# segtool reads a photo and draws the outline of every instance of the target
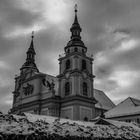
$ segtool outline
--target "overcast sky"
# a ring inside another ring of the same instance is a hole
[[[78,5],[78,19],[83,30],[82,33],[82,39],[87,47],[89,52],[94,55],[94,59],[93,72],[96,76],[94,84],[96,88],[104,91],[116,104],[123,100],[129,96],[140,99],[140,0],[0,0],[0,110],[6,112],[12,105],[12,91],[14,91],[14,76],[19,73],[19,69],[25,61],[26,57],[26,52],[30,44],[32,30],[35,30],[35,37],[34,41],[36,53],[36,63],[40,71],[43,72],[54,75],[58,75],[58,55],[63,53],[66,45],[70,38],[70,32],[69,30],[73,22],[74,14],[74,6],[76,2]]]

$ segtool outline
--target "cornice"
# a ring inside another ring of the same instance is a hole
[[[72,52],[68,54],[63,57],[62,57],[57,60],[61,61],[69,57],[76,55],[78,56],[78,55],[82,57],[84,57],[89,60],[92,61],[93,61],[95,60],[91,57],[89,57],[85,54],[78,52]]]
[[[97,103],[96,99],[92,97],[93,98],[84,96],[76,95],[75,96],[71,96],[65,97],[61,99],[61,103],[63,103],[77,100],[90,103],[95,104]]]
[[[72,70],[66,70],[61,74],[60,74],[56,77],[59,78],[65,77],[65,75],[68,71],[70,74],[71,75],[72,75],[76,73],[80,73],[78,74],[83,75],[83,72],[87,74],[89,77],[94,78],[95,78],[95,75],[91,74],[86,70],[82,70],[84,71],[78,69],[74,69]]]

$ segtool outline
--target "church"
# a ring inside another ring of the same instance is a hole
[[[12,114],[17,114],[27,112],[36,114],[47,115],[75,120],[82,120],[87,121],[92,119],[98,116],[103,112],[105,112],[115,107],[114,103],[106,96],[104,92],[96,89],[94,89],[94,77],[92,68],[93,62],[93,57],[87,55],[87,48],[81,38],[81,34],[82,30],[78,21],[77,12],[77,6],[75,6],[75,12],[74,21],[70,29],[71,35],[70,40],[64,48],[64,55],[62,56],[59,55],[59,75],[55,76],[50,75],[40,72],[35,62],[35,57],[36,53],[34,47],[34,34],[32,34],[31,44],[30,44],[29,48],[26,53],[27,54],[26,61],[20,69],[20,74],[15,77],[15,88],[13,92],[13,105],[11,111]]]

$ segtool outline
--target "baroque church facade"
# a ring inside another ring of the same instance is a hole
[[[81,35],[80,34],[82,30],[78,21],[77,14],[77,8],[75,8],[75,14],[74,21],[70,29],[71,33],[71,37],[70,40],[64,48],[65,54],[64,56],[60,56],[58,60],[59,62],[59,74],[56,76],[49,75],[41,72],[38,69],[35,62],[35,57],[36,53],[34,48],[34,44],[33,40],[34,36],[32,34],[32,38],[30,46],[27,52],[26,51],[27,56],[26,61],[20,69],[20,75],[15,77],[15,89],[13,93],[13,106],[10,113],[17,114],[27,112],[38,114],[54,116],[58,117],[67,118],[74,120],[89,120],[112,108],[115,106],[111,100],[101,91],[94,89],[93,85],[95,76],[94,77],[92,68],[93,62],[93,58],[88,56],[87,55],[87,48],[84,43],[81,39]]]

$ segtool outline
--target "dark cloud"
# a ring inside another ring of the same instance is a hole
[[[25,9],[19,9],[19,5],[18,7],[16,0],[11,1],[5,0],[4,0],[0,2],[0,19],[1,23],[0,24],[0,30],[5,33],[8,33],[9,31],[13,31],[17,29],[18,28],[22,28],[29,27],[33,26],[36,21],[40,21],[41,19],[41,14],[38,12],[34,13],[30,12],[30,8],[28,11]]]

